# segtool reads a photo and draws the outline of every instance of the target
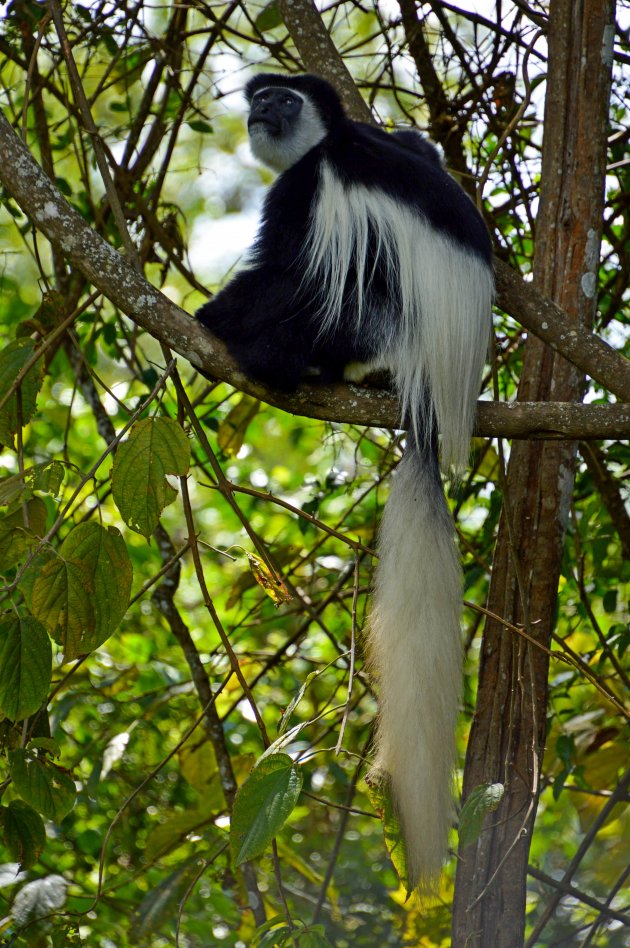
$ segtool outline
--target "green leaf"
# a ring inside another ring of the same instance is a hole
[[[30,485],[27,487],[26,478],[22,473],[0,478],[0,505],[8,505],[13,503],[17,500],[28,500],[31,495]]]
[[[119,446],[113,466],[112,481],[113,498],[125,522],[135,531],[149,538],[157,526],[162,510],[176,498],[176,492],[165,479],[167,474],[184,476],[188,471],[190,460],[190,447],[183,429],[170,418],[152,418],[140,421],[131,429],[128,439]]]
[[[56,176],[55,181],[57,187],[65,197],[71,197],[73,193],[71,186],[66,179]]]
[[[30,318],[24,321],[17,327],[16,336],[27,339],[35,331],[43,336],[58,327],[68,314],[66,310],[66,300],[62,292],[51,290],[43,293],[38,309]],[[63,193],[72,194],[70,187],[64,179],[56,178],[57,184],[60,190],[67,189]]]
[[[68,535],[55,555],[42,564],[38,558],[31,564],[20,585],[34,616],[40,620],[64,649],[64,660],[69,661],[96,648],[104,642],[118,626],[128,606],[132,580],[132,565],[122,536],[116,528],[105,528],[95,523],[84,523],[74,528]]]
[[[128,607],[133,575],[132,565],[123,537],[116,527],[105,528],[95,523],[85,523],[76,527],[69,533],[60,549],[60,554],[67,560],[81,565],[89,575],[93,593],[93,606],[95,617],[95,625],[92,636],[86,634],[81,641],[81,652],[95,649],[113,633],[120,623]]]
[[[82,565],[64,560],[60,555],[46,562],[40,573],[35,577],[32,587],[30,605],[33,615],[45,625],[55,640],[63,645],[65,658],[67,661],[81,654],[81,642],[85,632],[94,630],[95,620],[93,605],[93,592],[89,575]]]
[[[504,785],[500,783],[494,783],[480,785],[474,788],[469,795],[461,811],[459,825],[460,846],[465,847],[476,841],[481,832],[484,817],[489,812],[496,810],[504,795]]]
[[[32,469],[30,473],[32,481],[33,489],[54,495],[58,494],[65,475],[64,465],[58,461],[52,461],[36,465]]]
[[[29,338],[11,342],[0,351],[0,402],[14,383],[19,372],[35,352],[35,342]],[[22,425],[26,425],[35,412],[37,396],[42,383],[43,373],[43,360],[39,359],[29,371],[20,386],[20,398],[21,404],[20,421]],[[0,410],[0,442],[8,446],[13,444],[13,438],[18,428],[18,404],[17,393],[13,393]]]
[[[24,472],[0,478],[0,505],[9,505],[18,500],[22,502],[29,500],[32,496],[33,490],[36,490],[56,495],[64,478],[64,465],[57,461],[52,461],[34,465]]]
[[[44,757],[33,756],[29,750],[17,749],[9,752],[9,761],[10,773],[16,792],[36,810],[47,818],[59,822],[73,809],[76,796],[76,788],[73,780],[64,770]]]
[[[260,32],[264,32],[275,28],[282,25],[283,21],[278,3],[273,0],[256,16],[255,25]]]
[[[286,916],[283,914],[278,914],[269,918],[261,925],[257,927],[255,933],[256,939],[260,940],[260,938],[279,926],[285,927],[286,923]],[[256,940],[257,948],[260,948],[259,941]]]
[[[149,833],[146,843],[145,858],[150,862],[160,859],[187,842],[187,838],[190,833],[203,833],[205,839],[218,843],[224,841],[225,837],[222,831],[212,825],[212,821],[219,811],[217,807],[209,807],[204,799],[202,808],[187,810],[183,812],[171,813]]]
[[[30,548],[34,546],[45,532],[47,513],[45,503],[39,498],[31,498],[28,502],[16,504],[16,509],[10,510],[4,515],[0,517],[0,571],[3,572],[12,567],[24,557]]]
[[[51,874],[41,878],[35,879],[22,887],[15,897],[12,907],[12,915],[18,928],[28,928],[28,937],[27,942],[38,947],[47,943],[40,937],[49,925],[49,918],[66,903],[67,883],[63,876],[56,874]],[[36,924],[41,919],[41,925]]]
[[[231,818],[230,839],[231,849],[236,866],[262,853],[279,831],[294,808],[300,793],[303,780],[301,770],[288,755],[276,754],[262,759],[237,793]]]
[[[192,120],[187,123],[192,130],[202,134],[206,134],[213,133],[214,130],[212,125],[202,120]]]
[[[217,809],[225,808],[225,799],[222,792],[218,767],[214,750],[209,740],[196,744],[187,743],[181,748],[178,756],[181,776],[200,794],[204,802],[204,809],[208,810],[208,802]]]
[[[248,426],[260,409],[260,402],[244,394],[238,402],[219,425],[217,440],[219,446],[224,454],[229,457],[235,457],[243,445]]]
[[[52,647],[45,629],[35,618],[14,616],[0,623],[0,709],[11,721],[20,721],[36,711],[47,696],[52,674]]]
[[[560,759],[566,768],[570,769],[573,765],[575,761],[575,741],[573,735],[560,734],[556,742],[556,751]]]
[[[257,943],[257,948],[279,948],[287,943],[287,939],[291,938],[293,929],[285,923],[279,927],[267,932]]]
[[[332,948],[331,942],[325,937],[323,926],[317,925],[308,928],[301,932],[298,932],[296,937],[297,943],[301,948]]]
[[[29,749],[41,749],[49,755],[55,757],[60,757],[61,753],[61,749],[58,743],[54,738],[42,737],[38,737],[30,740],[29,745]]]
[[[77,923],[55,916],[47,933],[50,940],[50,944],[51,948],[84,948],[85,943],[81,937],[80,929]]]
[[[614,588],[606,591],[602,598],[603,607],[605,612],[610,614],[615,612],[617,610],[618,590]]]
[[[568,776],[571,774],[572,768],[563,768],[557,775],[554,780],[552,786],[552,794],[554,800],[558,800],[564,788],[565,782]]]
[[[321,670],[317,670],[308,674],[298,692],[294,696],[283,712],[280,719],[277,730],[280,737],[286,733],[292,714],[302,699],[311,682],[319,676]]]
[[[18,587],[24,598],[29,610],[33,613],[32,604],[32,594],[35,583],[46,565],[53,560],[57,555],[54,549],[49,545],[44,545],[35,555],[20,579]],[[48,627],[44,620],[43,624]]]
[[[320,498],[321,497],[317,496],[312,499],[304,503],[301,508],[304,512],[316,517],[319,511],[320,502]]]
[[[21,868],[29,868],[37,862],[44,848],[46,841],[45,827],[41,816],[30,806],[22,800],[13,800],[9,805],[0,807],[0,834],[3,843],[9,853],[11,859],[19,863]]]
[[[150,891],[143,899],[139,907],[137,920],[132,931],[133,943],[158,930],[166,920],[170,922],[177,913],[179,904],[189,889],[195,878],[199,873],[202,865],[198,857],[191,857]]]
[[[326,939],[324,926],[320,924],[306,926],[298,919],[293,920],[297,923],[292,926],[286,925],[286,917],[282,915],[276,915],[257,928],[255,935],[255,943],[258,948],[279,948],[286,945],[292,948],[296,945],[312,948],[332,948],[332,944]]]
[[[374,775],[367,780],[368,795],[373,807],[380,817],[383,827],[384,840],[391,860],[397,875],[401,883],[405,888],[408,898],[411,893],[408,877],[407,856],[403,835],[395,813],[391,791],[390,779],[386,773],[381,772]]]

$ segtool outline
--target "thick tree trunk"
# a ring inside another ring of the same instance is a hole
[[[471,731],[464,778],[464,798],[481,783],[503,782],[506,793],[498,810],[487,817],[480,839],[459,852],[453,924],[453,945],[457,948],[514,948],[524,942],[526,869],[536,807],[545,730],[548,655],[491,620],[484,630],[476,714]],[[537,221],[534,283],[583,326],[591,326],[596,308],[595,292],[603,208],[607,119],[615,0],[551,0],[549,27],[549,54],[540,203]],[[529,634],[547,647],[552,632],[565,529],[575,471],[575,443],[514,443],[509,462],[504,509],[494,558],[488,608],[511,623],[525,625]],[[576,401],[582,397],[583,379],[578,371],[537,339],[528,338],[518,400]]]

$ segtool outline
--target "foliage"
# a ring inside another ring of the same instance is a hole
[[[0,624],[0,860],[1,937],[7,945],[339,945],[447,945],[454,865],[448,865],[438,894],[421,907],[406,898],[384,847],[380,815],[394,850],[397,826],[384,797],[364,782],[376,704],[361,652],[377,523],[401,444],[390,432],[292,418],[200,375],[142,333],[37,234],[14,201],[5,194],[0,212],[0,444],[0,572],[3,584]],[[239,89],[256,64],[294,70],[297,60],[277,4],[68,4],[63,12],[68,49],[44,4],[13,0],[0,21],[0,94],[2,109],[74,208],[115,247],[125,248],[122,220],[146,277],[191,313],[235,262],[237,251],[222,255],[237,227],[241,252],[267,172],[255,170],[246,155]],[[630,577],[615,506],[629,464],[622,444],[583,447],[565,548],[552,667],[543,787],[531,855],[531,927],[583,839],[576,893],[548,923],[542,943],[623,944],[617,892],[627,861],[618,842],[629,834],[627,810],[604,807],[626,762],[621,704],[629,636],[623,595]],[[541,17],[519,2],[496,19],[436,2],[424,26],[471,174],[484,181],[485,213],[500,256],[525,273],[531,271],[541,139],[541,99],[545,47],[536,34]],[[384,121],[429,124],[399,10],[390,4],[341,2],[325,18],[359,85]],[[461,542],[468,602],[483,605],[503,494],[502,451],[479,439],[468,478],[449,495]],[[614,77],[611,148],[600,284],[600,331],[618,345],[628,276],[629,168],[622,158],[628,107],[617,65]],[[496,387],[501,397],[512,398],[522,365],[522,334],[510,318],[496,315]],[[467,670],[460,737],[463,750],[474,702],[482,614],[471,604],[464,613]],[[69,47],[111,172],[118,209],[105,187],[70,70]],[[460,830],[470,841],[500,798],[500,786],[480,787]],[[608,393],[591,384],[589,399],[607,401]]]

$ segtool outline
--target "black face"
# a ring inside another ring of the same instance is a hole
[[[287,131],[298,117],[302,107],[302,99],[290,90],[282,87],[268,87],[260,90],[252,97],[248,122],[248,128],[251,132],[253,125],[262,124],[270,134],[281,134]]]

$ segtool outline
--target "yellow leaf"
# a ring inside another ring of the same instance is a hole
[[[278,607],[283,603],[290,602],[292,598],[284,582],[280,579],[274,576],[269,568],[260,557],[246,551],[246,553],[252,573],[256,581],[273,601],[275,606]]]
[[[250,422],[258,412],[260,407],[260,402],[244,395],[229,413],[219,426],[217,437],[218,445],[224,454],[231,457],[237,455],[243,444],[246,432]]]

